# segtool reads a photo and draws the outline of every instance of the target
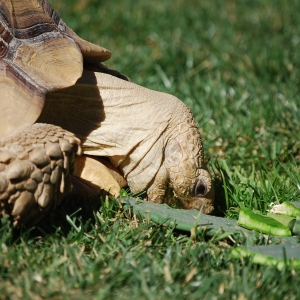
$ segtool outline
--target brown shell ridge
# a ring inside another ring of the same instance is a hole
[[[0,58],[1,58],[5,57],[8,51],[8,47],[13,38],[13,37],[5,23],[5,19],[3,15],[1,14],[1,10],[0,13]]]
[[[17,66],[12,64],[8,61],[5,58],[2,62],[0,59],[0,69],[5,69],[6,71],[6,76],[9,78],[16,80],[21,84],[23,88],[26,88],[31,91],[31,93],[41,96],[45,97],[46,89],[37,83],[30,77],[28,75],[26,72]],[[4,63],[6,66],[3,68]]]
[[[26,28],[22,29],[15,29],[15,37],[19,39],[31,39],[40,36],[42,31],[42,34],[49,33],[55,31],[57,31],[57,28],[55,24],[47,23],[43,23],[45,24],[36,24]]]

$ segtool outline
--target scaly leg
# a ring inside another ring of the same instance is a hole
[[[0,141],[0,218],[6,215],[10,215],[13,222],[14,226],[19,226],[24,223],[36,223],[50,210],[54,209],[61,201],[64,194],[71,192],[70,174],[73,172],[75,155],[80,153],[80,141],[71,133],[62,129],[57,126],[45,124],[35,124],[28,127],[16,134]]]

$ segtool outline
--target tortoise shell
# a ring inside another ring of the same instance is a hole
[[[83,72],[83,62],[91,64],[97,64],[110,58],[111,53],[106,49],[88,42],[80,38],[63,22],[52,8],[47,0],[1,0],[0,5],[0,77],[1,99],[0,124],[0,139],[13,134],[26,125],[32,125],[38,118],[44,106],[45,93],[74,85]]]

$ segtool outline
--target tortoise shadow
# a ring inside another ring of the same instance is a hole
[[[106,118],[103,101],[97,79],[95,73],[104,73],[126,81],[130,81],[126,76],[101,64],[93,68],[94,71],[84,70],[81,77],[77,80],[76,84],[70,87],[53,92],[47,93],[43,110],[36,123],[45,123],[57,125],[73,133],[81,140],[82,144],[86,141],[88,136],[94,131],[101,127],[101,124]]]
[[[103,101],[97,84],[97,80],[94,72],[87,71],[85,70],[82,75],[73,86],[46,94],[46,99],[44,107],[40,116],[37,121],[39,123],[45,123],[57,125],[73,133],[84,143],[89,134],[101,126],[101,122],[105,121],[105,114]]]
[[[97,223],[96,213],[100,208],[107,194],[105,191],[100,191],[98,187],[86,180],[73,175],[69,178],[71,179],[73,190],[62,202],[55,210],[47,214],[36,226],[37,229],[45,234],[52,234],[56,231],[59,230],[61,234],[66,236],[76,225],[78,228],[85,227],[85,229],[89,229],[91,225]]]
[[[17,243],[21,240],[26,240],[49,237],[58,234],[58,235],[66,238],[72,232],[75,234],[81,235],[95,227],[97,223],[96,213],[100,208],[103,202],[100,195],[95,198],[83,199],[73,194],[72,196],[65,199],[55,210],[50,212],[35,225],[26,224],[18,228],[12,228],[11,224],[10,224],[12,236],[11,239],[11,243]]]

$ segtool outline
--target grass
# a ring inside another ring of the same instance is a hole
[[[237,218],[239,208],[244,206],[264,213],[270,204],[290,200],[299,200],[300,116],[299,104],[300,52],[300,2],[295,0],[211,1],[174,0],[156,1],[125,0],[121,1],[71,0],[62,1],[52,0],[52,4],[66,23],[85,39],[110,49],[114,54],[107,64],[129,76],[132,81],[147,87],[176,95],[190,107],[200,127],[209,166],[217,181],[217,199],[219,210],[230,218]],[[273,267],[255,266],[250,259],[232,259],[229,254],[231,245],[223,241],[213,242],[200,235],[196,237],[168,229],[139,218],[135,220],[114,201],[105,201],[98,214],[66,204],[35,228],[24,228],[18,232],[13,232],[6,220],[2,220],[0,255],[0,299],[71,299],[93,298],[99,299],[297,299],[300,292],[299,272],[287,267],[280,273]]]

